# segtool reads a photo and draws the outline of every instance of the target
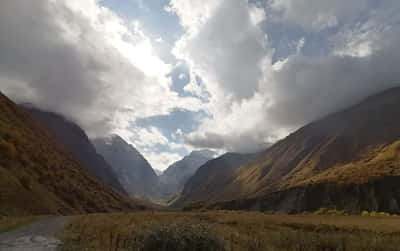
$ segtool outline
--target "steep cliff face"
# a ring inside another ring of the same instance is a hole
[[[390,183],[400,175],[400,145],[398,141],[400,137],[400,88],[395,88],[371,97],[360,103],[348,109],[331,115],[305,126],[265,151],[259,158],[247,165],[240,167],[235,174],[218,193],[211,202],[220,201],[231,201],[217,204],[221,206],[247,208],[259,208],[265,210],[271,210],[295,212],[329,206],[339,208],[344,208],[349,205],[351,211],[381,209],[387,211],[394,210],[398,199],[398,189],[394,185],[385,186],[386,182]],[[373,190],[375,195],[370,197]]]
[[[43,214],[76,214],[102,212],[120,211],[144,208],[107,186],[92,177],[80,163],[56,140],[51,133],[24,110],[16,105],[0,93],[0,215]]]
[[[159,198],[159,184],[157,175],[148,162],[133,146],[124,141],[121,137],[115,135],[109,138],[95,139],[93,142],[98,152],[103,156],[113,169],[124,188],[131,196],[156,200]]]
[[[102,156],[97,153],[95,148],[84,131],[76,124],[55,113],[43,111],[32,107],[25,107],[26,110],[36,119],[42,123],[65,148],[85,167],[90,174],[98,178],[98,179],[106,184],[111,186],[119,192],[126,194],[126,192],[118,180],[110,165],[108,165]]]

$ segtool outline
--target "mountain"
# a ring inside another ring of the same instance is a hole
[[[90,174],[96,177],[101,181],[111,186],[120,192],[126,194],[126,192],[120,183],[115,173],[102,156],[97,153],[95,148],[84,131],[76,124],[55,113],[43,111],[32,107],[25,106],[25,108],[32,116],[43,124],[47,128],[48,128],[53,135],[73,156],[76,159],[84,166]]]
[[[227,153],[217,158],[210,160],[200,167],[194,175],[188,179],[179,198],[174,202],[174,206],[179,206],[186,205],[198,202],[212,201],[219,198],[218,192],[223,190],[227,183],[234,179],[235,171],[241,166],[251,161],[256,158],[257,154],[249,154]]]
[[[119,211],[143,208],[122,195],[115,192],[88,174],[83,166],[73,158],[74,157],[61,146],[48,130],[39,123],[23,109],[16,105],[6,97],[0,93],[0,215],[47,214],[81,214],[86,213]]]
[[[279,142],[261,154],[257,160],[239,168],[234,176],[230,178],[219,192],[202,198],[202,200],[211,203],[213,207],[235,209],[254,209],[272,211],[281,211],[293,213],[316,210],[320,208],[335,208],[357,213],[363,210],[400,213],[400,88],[396,88],[368,98],[359,104],[347,109],[328,116],[303,127]]]
[[[216,153],[208,150],[200,150],[192,152],[181,160],[174,163],[165,170],[159,178],[163,188],[163,197],[168,199],[180,193],[182,190],[186,182],[190,177],[194,175],[198,168],[210,160],[213,159]]]
[[[113,169],[124,188],[129,194],[135,197],[155,199],[159,192],[158,181],[158,176],[144,157],[131,145],[124,141],[121,137],[115,135],[109,138],[98,139],[92,140],[98,152],[103,156]]]

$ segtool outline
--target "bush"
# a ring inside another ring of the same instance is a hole
[[[361,215],[364,216],[369,216],[369,212],[367,211],[362,211]]]
[[[360,214],[363,216],[368,217],[366,216],[375,217],[385,217],[394,216],[390,214],[385,212],[379,212],[371,211],[373,212],[364,211]]]
[[[347,215],[347,213],[343,210],[332,209],[326,208],[322,208],[318,209],[318,210],[314,212],[314,214],[319,215],[325,215],[340,216]]]
[[[218,238],[216,234],[208,226],[201,224],[188,225],[186,224],[172,224],[167,226],[159,226],[146,232],[139,240],[141,248],[138,250],[147,251],[223,251],[225,250],[223,241]]]

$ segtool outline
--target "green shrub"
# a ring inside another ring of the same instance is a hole
[[[314,212],[314,214],[319,215],[329,215],[338,216],[347,215],[347,213],[343,210],[332,209],[326,208],[322,208],[318,209],[318,210]]]
[[[158,226],[148,231],[138,238],[139,242],[139,250],[144,251],[223,251],[225,250],[223,241],[218,238],[216,233],[212,231],[210,227],[202,224],[195,224],[191,225],[183,224],[172,224],[170,225],[166,225]]]
[[[369,212],[367,211],[362,211],[361,215],[364,216],[369,216]]]
[[[364,211],[360,214],[363,216],[376,217],[385,217],[394,216],[390,214],[385,212],[378,212],[374,211],[370,212],[366,211]]]

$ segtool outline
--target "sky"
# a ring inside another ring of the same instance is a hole
[[[253,152],[262,150],[302,126],[315,120],[356,103],[370,95],[400,85],[400,51],[397,47],[400,41],[400,1],[395,0],[153,0],[4,0],[0,2],[0,90],[17,102],[29,102],[43,109],[57,112],[79,124],[92,139],[117,134],[133,145],[147,158],[154,168],[163,170],[193,150],[206,148],[218,151]]]

